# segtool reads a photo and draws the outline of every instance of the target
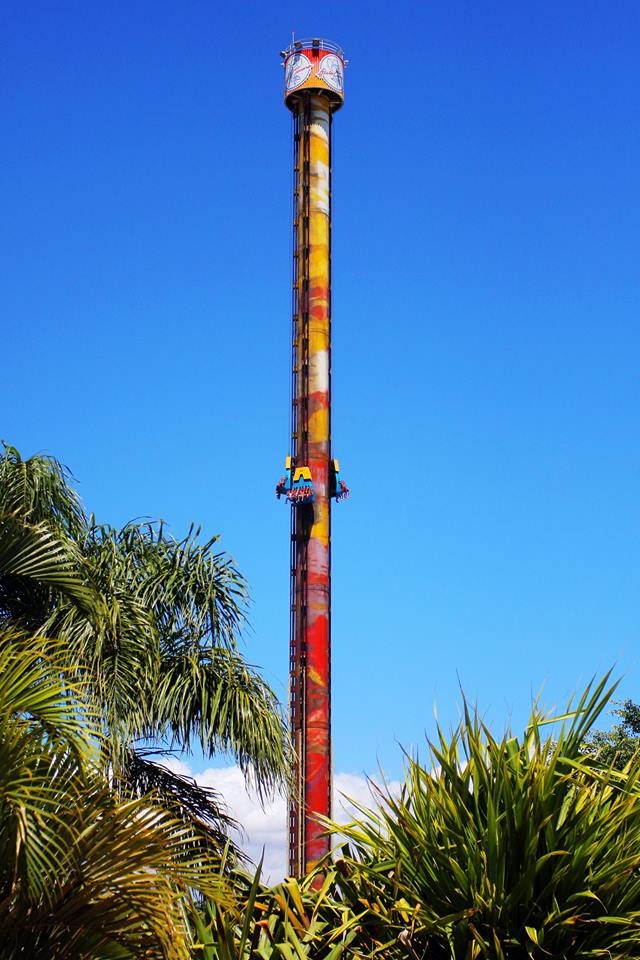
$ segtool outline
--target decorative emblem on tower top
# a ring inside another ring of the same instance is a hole
[[[286,61],[285,76],[285,84],[286,92],[288,93],[302,85],[308,78],[311,72],[312,66],[311,62],[308,57],[301,53],[296,53]]]
[[[344,84],[344,63],[336,54],[328,54],[321,59],[317,72],[317,76],[322,79],[335,91],[342,95]]]
[[[284,60],[285,74],[285,99],[287,106],[294,109],[300,94],[306,91],[315,91],[328,96],[331,112],[342,107],[344,92],[344,69],[347,63],[342,49],[335,44],[320,38],[293,40],[289,46],[280,53]]]

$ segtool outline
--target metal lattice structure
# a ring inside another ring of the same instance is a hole
[[[331,451],[331,141],[332,113],[342,104],[342,79],[345,61],[341,49],[322,40],[296,41],[284,53],[286,77],[286,102],[293,115],[293,251],[291,451],[286,462],[286,473],[276,489],[292,503],[291,524],[289,690],[290,724],[295,750],[295,778],[289,802],[289,873],[302,877],[329,849],[318,816],[331,816],[331,498],[343,499],[348,494]]]

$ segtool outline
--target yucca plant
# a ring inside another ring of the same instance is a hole
[[[613,694],[607,679],[586,689],[575,709],[569,709],[550,738],[548,722],[536,706],[522,739],[508,734],[498,739],[466,704],[461,723],[451,737],[442,732],[430,746],[427,763],[408,758],[405,781],[399,793],[382,789],[378,810],[360,809],[353,823],[334,829],[347,837],[336,862],[339,873],[336,895],[356,912],[367,910],[358,922],[381,956],[466,960],[477,958],[611,958],[640,957],[640,764],[634,759],[622,772],[582,753],[583,741]]]
[[[84,687],[78,683],[72,655],[66,643],[49,639],[43,652],[42,638],[0,632],[0,959],[9,960],[188,960],[188,932],[180,903],[193,887],[224,902],[229,898],[228,887],[220,873],[218,858],[203,850],[196,832],[187,824],[170,816],[151,796],[122,802],[107,784],[99,765],[101,731]]]
[[[335,885],[335,872],[329,868],[318,885],[317,878],[298,881],[290,877],[271,889],[260,883],[261,865],[252,879],[235,873],[235,893],[245,892],[231,908],[219,901],[208,900],[197,909],[192,903],[191,918],[193,933],[192,955],[199,960],[307,960],[339,960],[353,955],[350,947],[358,934],[357,919],[349,907],[334,900],[331,893]]]

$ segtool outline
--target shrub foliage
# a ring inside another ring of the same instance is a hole
[[[480,958],[623,958],[640,956],[640,767],[634,759],[621,771],[581,752],[583,742],[611,696],[607,679],[587,689],[576,708],[566,715],[554,737],[547,736],[547,721],[536,707],[523,737],[495,738],[476,713],[465,707],[462,722],[450,738],[441,733],[430,746],[427,764],[409,758],[405,782],[399,794],[383,790],[378,810],[364,810],[342,833],[347,835],[337,864],[340,872],[335,894],[357,914],[362,948],[377,950],[382,955],[458,960]]]

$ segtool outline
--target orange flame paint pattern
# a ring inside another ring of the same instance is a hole
[[[305,868],[307,872],[328,850],[328,839],[322,835],[323,829],[312,814],[331,815],[330,703],[330,492],[329,488],[330,438],[330,308],[329,304],[330,252],[329,140],[331,120],[328,99],[321,95],[313,95],[311,99],[309,162],[309,336],[308,450],[307,458],[313,477],[315,496],[313,524],[309,535],[307,567],[306,710],[305,779]]]
[[[296,792],[290,801],[290,872],[299,876],[307,872],[328,850],[328,843],[316,815],[329,816],[331,812],[330,693],[330,470],[331,456],[330,433],[330,143],[331,113],[329,99],[321,93],[304,93],[297,102],[299,222],[297,230],[297,290],[298,316],[294,354],[296,360],[294,402],[297,406],[295,438],[296,465],[308,465],[313,482],[314,503],[294,507],[293,530],[294,546],[292,568],[292,672],[290,714],[296,757]]]

